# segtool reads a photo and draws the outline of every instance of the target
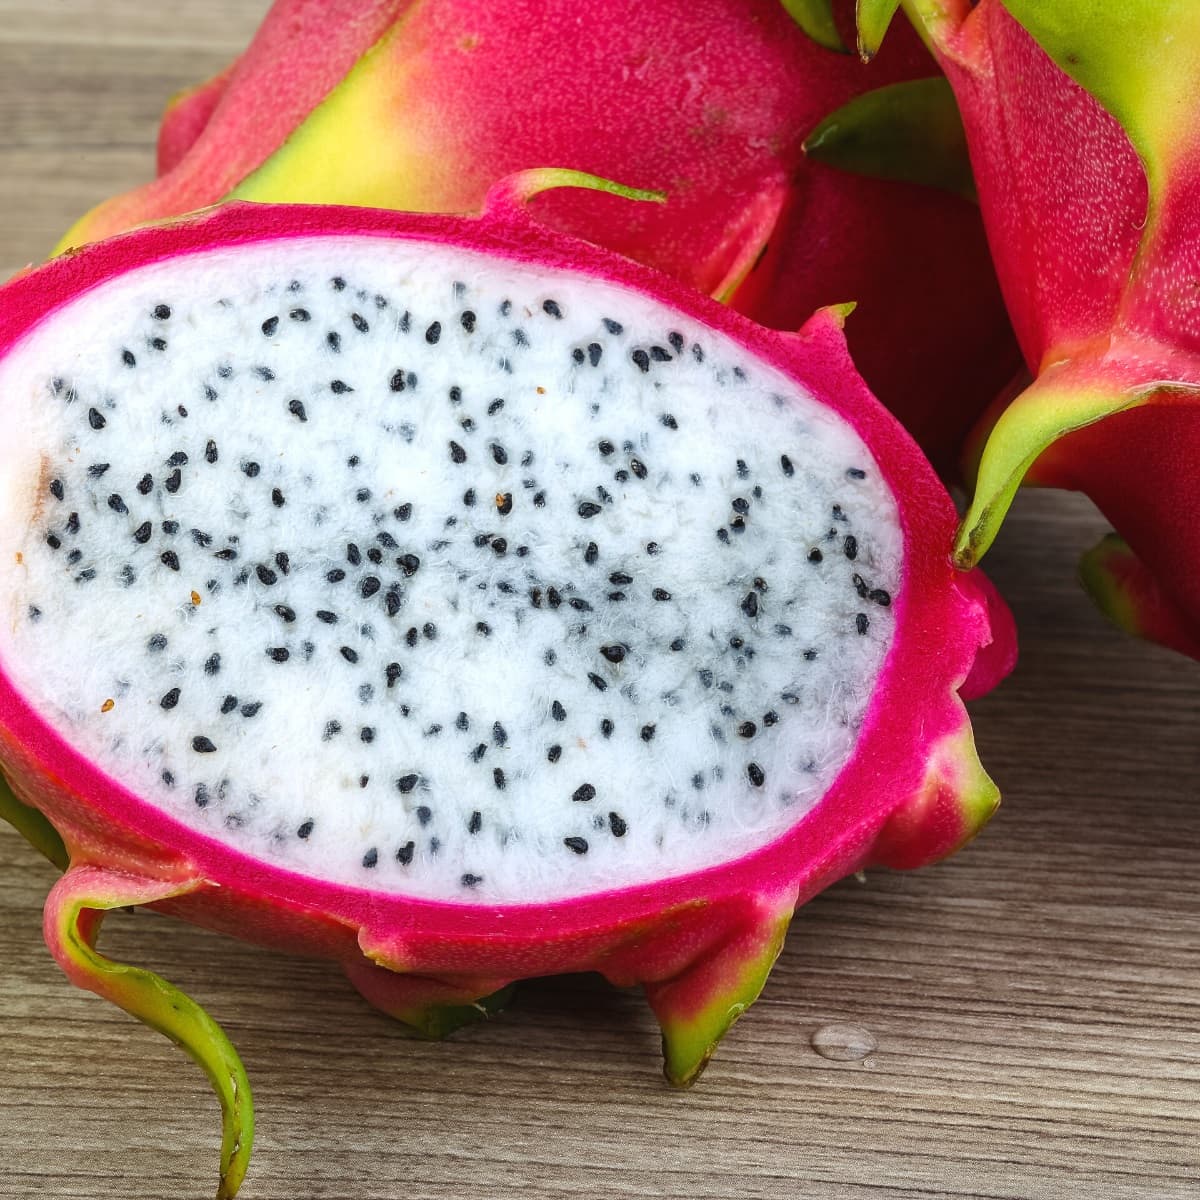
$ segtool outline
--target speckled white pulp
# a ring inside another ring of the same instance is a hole
[[[328,880],[468,903],[546,900],[652,880],[731,860],[780,836],[824,793],[849,758],[890,641],[903,546],[894,501],[856,433],[734,342],[631,290],[448,249],[344,237],[223,250],[135,271],[80,298],[46,322],[1,364],[0,545],[5,603],[0,664],[55,729],[124,784],[182,822],[259,858]]]

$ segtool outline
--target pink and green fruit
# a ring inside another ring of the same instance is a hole
[[[983,216],[1008,309],[1034,383],[990,418],[973,501],[959,542],[958,561],[970,566],[988,549],[1020,482],[1078,490],[1090,496],[1118,532],[1084,557],[1080,578],[1104,610],[1124,627],[1196,656],[1200,640],[1200,383],[1200,8],[1189,0],[1132,0],[1102,5],[1083,0],[1044,4],[1029,0],[905,0],[904,8],[926,35],[953,86],[963,118]],[[859,10],[876,40],[897,3],[863,0]]]
[[[104,911],[140,903],[248,940],[336,960],[370,1002],[431,1035],[491,1013],[516,979],[597,970],[616,985],[641,985],[662,1027],[668,1079],[687,1085],[765,982],[794,908],[838,878],[873,863],[915,868],[959,848],[993,812],[998,793],[979,764],[959,689],[978,695],[1012,665],[1009,618],[983,578],[950,562],[956,512],[928,462],[851,366],[840,310],[822,309],[797,332],[768,331],[673,279],[537,224],[523,202],[544,187],[597,182],[543,171],[505,182],[478,219],[328,206],[232,205],[91,245],[9,283],[0,306],[0,391],[4,428],[0,537],[8,617],[0,630],[0,760],[28,825],[41,813],[64,842],[71,863],[46,904],[46,939],[68,976],[166,1032],[206,1069],[225,1111],[221,1196],[235,1194],[251,1151],[251,1095],[237,1055],[212,1019],[158,976],[106,960],[94,947]]]
[[[807,38],[777,0],[606,0],[524,0],[503,4],[464,0],[278,0],[247,51],[222,75],[174,101],[162,122],[158,178],[89,212],[63,237],[63,249],[232,197],[250,200],[368,205],[427,212],[477,212],[488,188],[511,172],[547,166],[569,167],[666,194],[669,204],[635,211],[608,195],[554,193],[534,202],[543,222],[654,266],[775,328],[795,329],[821,305],[853,301],[860,307],[849,333],[854,360],[877,394],[895,411],[941,470],[952,475],[962,436],[1019,364],[975,207],[955,196],[906,183],[852,177],[805,158],[803,140],[827,114],[866,90],[935,73],[935,64],[911,30],[899,30],[869,69]],[[836,10],[844,34],[853,30],[853,4],[840,0]]]

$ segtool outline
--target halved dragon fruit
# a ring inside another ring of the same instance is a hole
[[[795,906],[867,862],[913,867],[951,852],[989,817],[998,794],[978,763],[958,688],[983,691],[1012,663],[1002,605],[981,579],[951,566],[954,509],[925,459],[852,370],[835,310],[822,310],[797,334],[765,331],[683,286],[600,249],[544,231],[523,213],[522,196],[578,177],[540,172],[500,187],[482,218],[425,217],[356,209],[238,205],[91,246],[9,284],[0,310],[0,393],[5,427],[0,518],[6,620],[0,630],[0,760],[22,800],[51,819],[72,857],[46,908],[47,941],[69,976],[164,1030],[204,1064],[226,1108],[221,1195],[235,1193],[251,1147],[249,1091],[234,1050],[204,1013],[155,975],[110,963],[93,949],[100,911],[143,903],[242,937],[337,959],[368,1000],[431,1034],[488,1013],[514,979],[592,969],[621,985],[641,983],[663,1027],[667,1078],[688,1084],[763,984]]]

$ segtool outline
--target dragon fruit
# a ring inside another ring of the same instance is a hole
[[[370,1002],[432,1035],[494,1011],[515,979],[595,969],[617,985],[641,984],[663,1029],[666,1077],[687,1085],[763,985],[796,905],[867,862],[916,867],[958,848],[993,812],[998,793],[980,766],[959,692],[978,695],[1012,665],[1011,624],[994,590],[949,561],[956,512],[925,458],[853,371],[841,332],[842,310],[822,309],[797,334],[768,331],[665,276],[536,224],[523,202],[542,187],[598,182],[541,171],[504,182],[477,219],[352,208],[234,204],[90,246],[9,283],[0,306],[0,386],[7,432],[0,510],[8,617],[0,634],[0,758],[27,825],[39,811],[63,839],[71,864],[46,903],[46,941],[69,977],[167,1033],[206,1069],[225,1110],[221,1196],[237,1192],[253,1139],[249,1086],[233,1048],[207,1014],[154,974],[108,961],[94,947],[103,911],[141,903],[244,938],[336,960]]]
[[[1125,628],[1200,658],[1200,493],[1194,464],[1200,456],[1200,230],[1194,173],[1200,158],[1194,102],[1200,82],[1200,8],[1187,0],[1131,0],[1116,6],[1069,0],[1047,6],[1028,0],[912,0],[903,6],[926,33],[957,95],[1001,285],[1034,383],[992,417],[958,551],[959,562],[973,565],[990,545],[1020,482],[1080,490],[1093,500],[1118,531],[1083,557],[1080,578],[1104,611]],[[868,49],[877,42],[896,3],[864,1]]]
[[[852,178],[804,158],[803,139],[826,113],[868,88],[931,73],[935,64],[910,30],[889,44],[871,70],[806,38],[776,0],[614,1],[599,6],[576,0],[527,0],[501,5],[467,0],[278,0],[246,52],[223,74],[173,102],[164,119],[159,144],[160,177],[91,211],[62,239],[62,249],[233,196],[251,200],[375,205],[413,211],[472,212],[495,181],[512,172],[554,163],[667,193],[669,205],[631,214],[611,196],[554,194],[536,202],[542,220],[668,272],[773,327],[794,329],[821,304],[854,300],[860,312],[849,333],[856,364],[943,471],[952,471],[958,444],[976,416],[1019,364],[976,210],[962,200],[901,183]],[[587,54],[563,53],[564,41],[586,28]],[[853,29],[853,5],[837,6],[843,29]]]

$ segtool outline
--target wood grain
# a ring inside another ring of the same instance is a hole
[[[143,912],[112,917],[105,937],[113,955],[156,968],[208,1005],[242,1051],[255,1087],[261,1125],[244,1200],[524,1197],[533,1200],[652,1197],[764,1200],[956,1197],[1023,1200],[1180,1200],[1200,1194],[1200,683],[1195,665],[1117,636],[1091,610],[1072,580],[1074,555],[1104,529],[1085,503],[1043,494],[1023,499],[988,566],[1012,600],[1023,629],[1023,662],[1012,682],[973,709],[984,760],[1005,791],[1005,806],[985,836],[951,863],[919,874],[880,874],[838,885],[801,912],[762,1000],[732,1034],[697,1090],[677,1095],[660,1082],[656,1030],[640,998],[582,977],[526,984],[509,1015],[439,1046],[418,1042],[369,1009],[327,965],[266,953]],[[6,828],[0,834],[0,1197],[191,1199],[212,1194],[218,1117],[201,1074],[161,1038],[65,982],[40,943],[40,905],[54,875]],[[87,205],[150,174],[156,116],[169,93],[218,69],[247,39],[265,3],[114,0],[0,3],[0,270],[40,257]],[[860,1026],[878,1043],[864,1061],[831,1061],[812,1050],[812,1035],[833,1023]]]

